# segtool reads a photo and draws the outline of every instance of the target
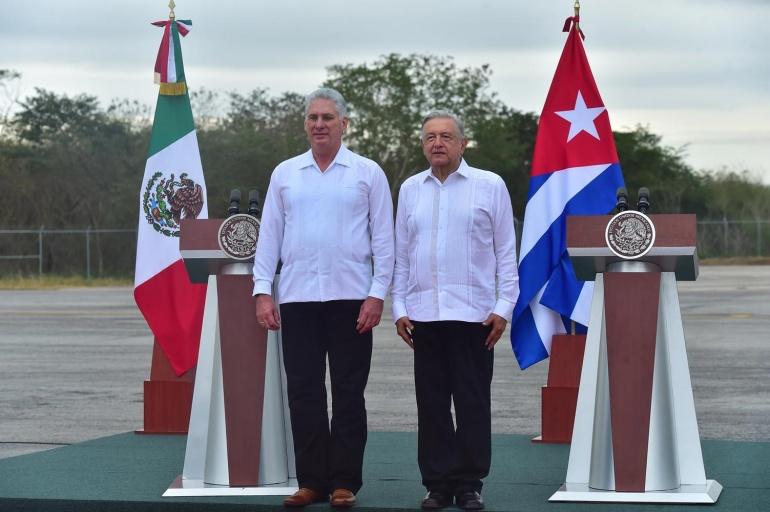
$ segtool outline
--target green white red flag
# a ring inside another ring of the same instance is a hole
[[[180,220],[184,218],[208,218],[206,190],[189,96],[186,88],[179,36],[188,33],[192,22],[170,20],[153,24],[165,27],[156,65],[156,73],[162,55],[165,59],[165,67],[161,66],[160,87],[144,176],[139,197],[139,215],[134,294],[135,300],[157,341],[177,375],[181,375],[196,365],[206,289],[206,285],[191,284],[179,251]],[[169,64],[174,71],[169,74]]]

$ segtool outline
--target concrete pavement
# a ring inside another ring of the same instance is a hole
[[[131,288],[85,288],[77,289],[22,291],[0,290],[0,459],[142,427],[142,383],[149,375],[152,338],[133,301]],[[702,438],[770,441],[770,266],[702,267],[698,282],[680,284],[680,293],[697,413]],[[417,429],[411,351],[396,335],[387,305],[385,316],[375,332],[375,345],[367,401],[371,430],[408,431]],[[514,361],[507,332],[497,346],[493,387],[493,431],[499,433],[539,434],[540,428],[540,388],[546,381],[547,361],[522,372]]]

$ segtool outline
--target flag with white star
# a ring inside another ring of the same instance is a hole
[[[511,329],[512,346],[520,367],[524,369],[549,356],[552,335],[566,332],[569,319],[587,326],[593,283],[577,281],[566,251],[566,216],[605,214],[615,208],[617,188],[624,184],[607,111],[601,98],[588,62],[577,25],[572,24],[540,117],[535,147],[519,257],[520,295],[515,308]]]

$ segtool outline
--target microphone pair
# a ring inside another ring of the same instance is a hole
[[[258,190],[254,189],[249,191],[248,202],[249,200],[248,210],[248,214],[258,218],[260,213],[259,204],[259,195]],[[230,193],[230,204],[228,210],[228,215],[240,214],[241,191],[238,189],[233,189]]]
[[[650,207],[649,198],[650,193],[648,187],[641,187],[638,192],[637,211],[644,214],[648,212]],[[625,187],[618,187],[616,194],[617,201],[616,206],[616,210],[619,212],[625,211],[629,209],[627,191]]]

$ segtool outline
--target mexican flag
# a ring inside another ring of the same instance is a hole
[[[179,251],[180,220],[184,218],[207,218],[206,190],[190,102],[185,81],[179,35],[187,35],[191,27],[190,20],[171,20],[152,23],[165,29],[155,67],[156,79],[160,86],[145,171],[139,197],[139,214],[134,296],[137,304],[159,344],[178,376],[196,366],[206,289],[206,285],[191,284]]]

